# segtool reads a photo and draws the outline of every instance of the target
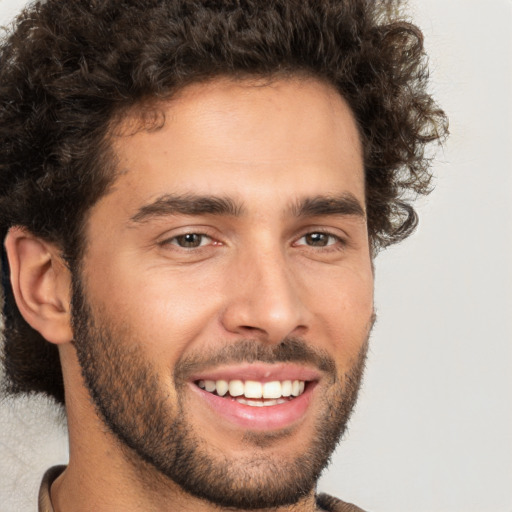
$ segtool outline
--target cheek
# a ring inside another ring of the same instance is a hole
[[[170,362],[178,359],[185,349],[195,342],[205,330],[215,323],[216,312],[219,308],[214,282],[206,276],[193,274],[185,269],[171,271],[164,267],[143,268],[136,271],[135,266],[127,264],[120,259],[103,272],[95,274],[94,278],[89,280],[89,296],[93,304],[102,309],[101,316],[107,317],[115,324],[125,327],[132,340],[144,346],[149,357]]]
[[[338,361],[341,367],[346,367],[357,357],[369,334],[371,328],[374,310],[373,299],[373,276],[370,266],[363,271],[354,271],[350,269],[345,269],[337,275],[332,275],[322,293],[317,293],[315,303],[315,316],[326,337],[327,349]]]

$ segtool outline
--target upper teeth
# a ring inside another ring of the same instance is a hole
[[[216,392],[219,396],[223,396],[229,393],[233,397],[245,396],[247,398],[254,398],[275,399],[283,397],[298,396],[304,392],[305,386],[305,381],[296,380],[272,381],[263,383],[258,381],[226,380],[201,380],[197,383],[200,388],[212,393]]]

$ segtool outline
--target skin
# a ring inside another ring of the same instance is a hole
[[[279,345],[284,338],[295,337],[333,360],[339,381],[353,368],[366,343],[373,319],[373,273],[367,232],[362,152],[356,125],[348,105],[329,85],[305,78],[261,83],[220,79],[187,87],[170,101],[160,105],[167,122],[159,130],[131,132],[138,120],[135,112],[112,135],[120,173],[111,191],[92,208],[86,226],[87,245],[82,268],[82,280],[93,315],[107,324],[123,326],[142,349],[144,358],[158,374],[169,403],[183,401],[190,431],[207,441],[212,458],[220,451],[230,460],[243,456],[266,457],[275,462],[293,460],[315,437],[315,423],[325,409],[324,397],[331,393],[332,379],[310,365],[303,366],[316,373],[307,408],[284,425],[276,426],[271,414],[254,430],[210,408],[191,382],[177,389],[171,371],[181,359],[217,351],[247,338],[266,347]],[[23,253],[38,253],[38,261],[52,262],[25,286],[17,286],[25,317],[51,341],[59,344],[65,383],[70,442],[70,466],[52,487],[52,500],[57,512],[68,510],[163,510],[204,511],[221,509],[191,497],[175,484],[126,454],[118,439],[106,429],[91,400],[83,380],[72,339],[70,320],[69,276],[54,247],[13,229],[5,246],[19,265],[12,265],[16,275],[23,275]],[[234,212],[185,214],[154,207],[169,195],[228,199]],[[353,208],[297,212],[297,205],[320,198],[335,198]],[[315,510],[313,492],[295,506],[279,510]],[[182,247],[186,234],[200,234],[198,247]],[[51,305],[53,314],[43,317],[33,304]],[[230,371],[229,364],[210,369],[221,374]],[[256,373],[267,369],[254,363]]]

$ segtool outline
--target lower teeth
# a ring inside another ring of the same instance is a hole
[[[272,406],[285,403],[289,400],[282,399],[282,398],[271,400],[266,400],[262,401],[256,400],[251,400],[237,397],[235,400],[240,403],[246,405],[258,407]]]

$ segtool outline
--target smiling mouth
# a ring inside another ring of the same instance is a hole
[[[198,380],[195,383],[199,388],[213,394],[227,399],[230,398],[244,405],[259,407],[272,406],[286,403],[294,399],[303,394],[307,386],[307,381],[299,380],[289,380],[264,382],[235,380]]]

